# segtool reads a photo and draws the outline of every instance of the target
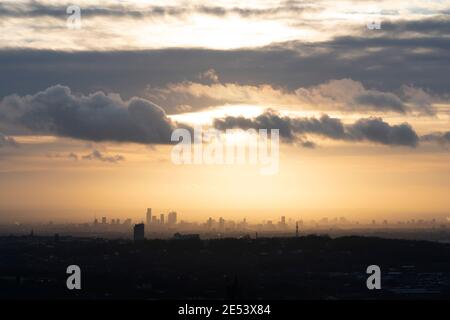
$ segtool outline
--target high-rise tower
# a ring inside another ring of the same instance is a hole
[[[150,226],[152,218],[152,210],[151,208],[147,208],[146,219],[147,226]]]

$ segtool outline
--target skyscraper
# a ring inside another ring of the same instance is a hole
[[[152,221],[152,217],[151,212],[152,214],[152,210],[151,208],[147,208],[146,218],[146,222],[149,227]]]
[[[168,213],[168,219],[167,223],[170,225],[175,225],[177,222],[177,213],[173,211]]]
[[[102,217],[102,224],[106,224],[107,222],[107,218],[106,217]]]
[[[161,214],[160,217],[160,224],[163,225],[164,225],[165,221],[165,217],[164,214]]]
[[[142,223],[138,224],[135,224],[134,229],[134,241],[138,241],[146,239],[145,238],[144,233],[145,235],[145,225]]]

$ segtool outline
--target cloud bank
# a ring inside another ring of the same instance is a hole
[[[241,85],[237,83],[219,83],[217,74],[211,68],[207,73],[214,75],[214,82],[208,84],[188,81],[170,84],[164,88],[148,88],[147,93],[149,98],[166,106],[171,110],[180,110],[180,106],[190,106],[189,110],[201,109],[213,105],[234,104],[254,104],[265,105],[269,104],[294,107],[298,109],[333,110],[352,112],[362,112],[397,113],[401,114],[414,113],[422,115],[432,115],[436,113],[433,104],[436,98],[422,89],[412,86],[404,85],[395,93],[366,88],[361,82],[346,78],[328,81],[318,85],[307,87],[300,87],[294,90],[288,90],[267,84],[257,85]]]
[[[0,103],[0,124],[11,125],[30,133],[37,134],[46,134],[98,142],[104,141],[129,142],[152,144],[161,144],[170,143],[170,136],[175,125],[166,115],[163,109],[150,101],[136,97],[126,101],[122,100],[120,96],[116,94],[107,95],[102,92],[98,92],[88,95],[74,95],[68,87],[57,85],[32,95],[22,96],[13,95],[5,97]]]
[[[298,141],[306,147],[313,147],[314,143],[305,138],[309,135],[316,135],[335,140],[352,141],[366,141],[382,145],[416,147],[419,141],[419,137],[411,126],[406,123],[395,125],[391,125],[387,123],[380,118],[373,117],[360,119],[352,124],[344,124],[339,118],[332,118],[327,115],[323,115],[319,118],[308,118],[304,117],[296,118],[282,117],[278,113],[269,110],[257,117],[252,119],[241,117],[227,117],[214,120],[214,127],[221,130],[237,128],[244,129],[280,129],[280,136],[289,142],[294,142]]]

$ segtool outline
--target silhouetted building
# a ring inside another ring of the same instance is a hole
[[[207,220],[207,226],[208,228],[212,228],[214,221],[211,217]]]
[[[282,216],[279,223],[279,227],[283,229],[286,227],[286,220],[285,216]]]
[[[166,222],[170,225],[175,225],[177,222],[177,213],[175,212],[169,212],[168,217],[168,221]]]
[[[152,223],[152,210],[151,208],[147,208],[146,218],[146,222],[148,226]]]
[[[160,217],[160,224],[163,225],[164,225],[165,221],[165,217],[164,214],[161,214]]]
[[[102,217],[102,224],[106,224],[107,222],[107,218],[106,217]]]
[[[142,223],[138,224],[137,223],[134,227],[134,240],[137,241],[144,240],[145,238],[144,234],[145,232],[145,225]]]

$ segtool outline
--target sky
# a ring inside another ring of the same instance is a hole
[[[450,20],[450,0],[375,1],[365,0],[341,1],[322,0],[312,1],[149,1],[114,0],[102,1],[7,1],[0,2],[0,222],[44,221],[85,221],[100,217],[143,219],[147,206],[159,214],[175,210],[185,220],[203,220],[209,217],[258,221],[283,216],[309,219],[342,216],[357,220],[386,219],[393,221],[416,218],[430,219],[450,217]],[[196,126],[219,130],[224,136],[227,129],[278,129],[280,137],[278,169],[273,175],[261,175],[260,166],[249,164],[175,164],[172,158],[174,144],[170,137],[176,128],[192,132]],[[74,13],[79,8],[79,20]]]

